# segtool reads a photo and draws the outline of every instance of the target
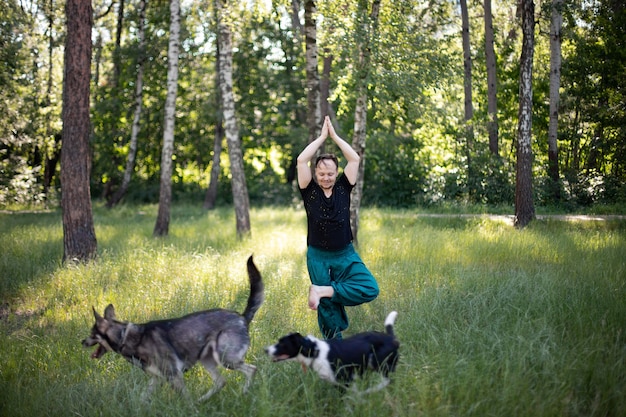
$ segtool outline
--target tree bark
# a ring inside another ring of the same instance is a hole
[[[561,196],[558,148],[558,123],[560,96],[559,92],[560,88],[561,70],[561,46],[562,40],[561,36],[562,18],[562,14],[561,10],[563,2],[562,0],[553,0],[552,2],[550,36],[550,85],[549,94],[550,98],[549,109],[548,153],[548,170],[549,176],[552,182],[553,197],[558,201]]]
[[[220,83],[219,76],[217,76],[215,82],[217,117],[215,128],[213,152],[212,165],[210,175],[209,184],[205,196],[203,207],[206,210],[212,210],[215,206],[217,198],[222,148],[222,144],[224,133],[222,103],[222,97],[220,91]],[[217,46],[216,67],[216,74],[220,74],[220,49],[219,42]]]
[[[329,104],[328,100],[330,95],[330,77],[332,66],[333,57],[330,53],[330,49],[326,49],[323,59],[323,67],[322,76],[320,82],[320,110],[322,115],[330,115],[330,111]]]
[[[373,0],[371,11],[368,16],[368,0],[359,0],[357,16],[357,45],[358,61],[356,67],[356,100],[354,127],[352,146],[360,157],[359,173],[356,185],[351,195],[351,203],[350,214],[352,231],[355,245],[358,245],[359,213],[362,199],[365,158],[367,117],[368,89],[371,59],[371,49],[377,29],[380,6],[380,0]]]
[[[113,85],[115,89],[119,88],[119,81],[121,73],[121,41],[123,29],[124,14],[125,4],[125,0],[119,0],[118,13],[117,19],[116,34],[115,49],[113,53],[114,61],[113,81]]]
[[[174,135],[176,102],[178,78],[179,44],[180,32],[180,7],[179,0],[171,0],[170,7],[170,13],[171,17],[170,26],[170,33],[168,49],[168,59],[167,92],[164,113],[165,111],[164,123],[163,144],[161,160],[160,195],[158,212],[153,235],[158,237],[168,235],[169,229],[170,214],[172,191],[171,179],[173,168],[173,157]]]
[[[227,0],[217,0],[219,59],[220,72],[219,74],[225,130],[228,146],[229,157],[231,168],[233,201],[235,208],[237,237],[241,238],[250,235],[251,230],[249,212],[249,198],[244,170],[243,155],[235,110],[235,104],[233,92],[232,41],[231,24],[227,7]]]
[[[46,138],[54,138],[44,140],[43,149],[44,170],[43,177],[43,192],[47,198],[49,192],[49,188],[55,175],[56,167],[60,157],[60,148],[59,146],[60,138],[57,134],[53,134],[51,113],[49,110],[45,112],[44,120],[45,126],[45,134]],[[53,81],[54,65],[53,53],[55,44],[54,39],[54,15],[55,7],[54,0],[48,0],[46,12],[48,23],[48,68],[45,100],[45,107],[49,107],[51,111]]]
[[[308,144],[317,138],[320,132],[322,120],[320,101],[320,83],[318,69],[318,58],[317,37],[315,12],[317,12],[315,1],[311,0],[305,0],[305,35],[306,57],[306,73],[307,95],[307,124],[309,131]]]
[[[472,64],[471,53],[470,34],[469,15],[466,0],[460,0],[460,4],[462,19],[462,41],[463,53],[464,75],[464,107],[465,135],[466,145],[465,149],[467,162],[467,182],[470,199],[476,194],[474,185],[475,181],[472,166],[472,155],[474,144],[474,134],[472,122],[473,116],[472,81]]]
[[[497,156],[499,153],[499,148],[497,106],[497,84],[496,57],[494,47],[494,43],[493,20],[492,15],[491,0],[484,0],[485,47],[485,53],[487,72],[488,109],[488,121],[489,149],[492,154]]]
[[[120,186],[107,203],[107,207],[111,208],[119,203],[126,193],[128,189],[135,166],[135,160],[137,152],[138,138],[140,127],[140,120],[142,111],[143,93],[143,78],[145,58],[145,20],[147,0],[140,0],[139,7],[140,12],[138,33],[139,43],[139,55],[137,69],[135,96],[135,106],[133,122],[131,129],[131,135],[124,175]]]
[[[290,12],[291,19],[291,23],[292,29],[294,33],[294,37],[295,37],[301,40],[301,36],[303,35],[303,28],[299,18],[300,7],[299,4],[299,0],[291,0],[291,14]]]
[[[97,243],[93,220],[89,180],[90,174],[89,138],[90,134],[90,97],[92,8],[90,0],[68,0],[65,7],[67,23],[67,31],[65,45],[62,122],[61,178],[62,194],[61,203],[63,215],[64,250],[63,261],[87,261],[96,257]]]
[[[534,33],[535,21],[533,0],[521,0],[522,29],[523,35],[520,63],[520,79],[519,94],[520,100],[518,118],[517,149],[516,183],[515,200],[515,211],[514,226],[521,229],[526,226],[535,218],[535,214],[532,190],[532,164],[533,156],[531,143],[532,127],[532,70],[534,50]]]
[[[471,51],[470,38],[469,15],[466,0],[460,0],[460,4],[462,17],[462,37],[464,72],[464,116],[467,130],[471,131],[472,128],[471,123],[473,116],[472,89],[472,66]],[[469,141],[470,137],[468,135],[468,146],[470,145]]]

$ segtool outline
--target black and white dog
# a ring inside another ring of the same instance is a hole
[[[379,372],[384,380],[375,387],[365,392],[380,390],[389,384],[389,374],[395,370],[399,357],[399,343],[394,334],[394,323],[397,315],[397,311],[391,311],[385,321],[385,333],[373,331],[360,333],[342,340],[333,339],[329,340],[320,340],[310,335],[305,337],[298,333],[292,333],[281,338],[276,344],[266,347],[265,352],[275,361],[294,360],[315,371],[322,379],[341,386],[346,387],[358,376],[362,376],[366,370]]]

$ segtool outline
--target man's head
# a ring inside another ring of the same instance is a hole
[[[317,157],[315,163],[315,175],[317,182],[323,190],[327,190],[332,189],[336,181],[338,173],[338,159],[334,154],[330,154],[322,154]]]

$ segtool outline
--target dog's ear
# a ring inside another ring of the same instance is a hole
[[[93,313],[96,321],[97,322],[102,320],[102,318],[96,310],[95,307],[92,306]]]
[[[308,337],[303,337],[301,340],[301,354],[307,357],[317,357],[319,351],[316,340]]]
[[[96,322],[93,328],[97,328],[99,332],[104,333],[109,327],[109,321],[105,318],[104,318],[92,307],[94,315]],[[105,311],[105,317],[106,315],[106,309]]]
[[[106,308],[104,312],[104,315],[105,319],[110,320],[115,320],[116,318],[115,310],[113,305],[111,304],[109,304]]]

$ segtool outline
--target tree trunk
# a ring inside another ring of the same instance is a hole
[[[53,138],[52,140],[48,139],[44,140],[43,153],[44,166],[43,181],[43,192],[48,198],[49,189],[55,174],[56,168],[60,155],[60,149],[59,145],[60,137],[52,132],[51,119],[51,110],[54,67],[54,61],[53,57],[54,47],[54,11],[55,9],[54,0],[48,0],[46,13],[48,21],[48,67],[45,102],[45,107],[49,108],[45,113],[45,138]]]
[[[518,228],[522,228],[529,224],[535,217],[532,189],[532,161],[533,157],[531,144],[532,122],[532,71],[534,48],[534,33],[535,21],[533,0],[521,0],[522,29],[523,35],[520,63],[520,79],[519,94],[520,100],[518,118],[517,149],[516,184],[515,199],[515,214],[514,225]]]
[[[290,91],[293,98],[299,97],[301,93],[301,82],[298,76],[294,74],[294,68],[296,68],[302,45],[304,38],[304,29],[300,21],[299,14],[300,9],[299,0],[291,0],[292,7],[291,18],[292,37],[289,41],[285,41],[285,48],[284,48],[286,60],[285,65],[285,72]],[[306,123],[307,113],[307,109],[299,105],[294,105],[294,115],[297,124]],[[295,164],[295,156],[293,159]]]
[[[233,200],[235,208],[237,237],[241,238],[250,235],[251,228],[249,214],[249,199],[244,169],[242,149],[235,111],[235,104],[233,92],[232,41],[230,15],[227,9],[227,2],[223,0],[217,0],[218,32],[219,54],[219,63],[220,69],[219,76],[226,137],[228,145],[229,157],[231,167]]]
[[[472,131],[471,121],[473,117],[472,88],[472,61],[471,56],[470,33],[468,8],[467,7],[467,0],[460,0],[460,4],[462,17],[462,36],[464,72],[464,116],[467,130]],[[470,136],[468,136],[468,145],[470,145]]]
[[[217,197],[221,161],[222,145],[224,134],[222,103],[222,97],[220,93],[220,82],[219,77],[215,77],[215,83],[216,99],[217,117],[215,129],[212,164],[210,175],[209,184],[204,198],[203,208],[207,210],[211,210],[215,208]],[[220,49],[218,43],[217,47],[216,66],[216,74],[220,74]]]
[[[90,191],[90,156],[89,148],[90,126],[90,97],[92,8],[89,0],[67,0],[66,9],[67,29],[65,47],[62,120],[63,124],[61,162],[61,173],[64,249],[63,262],[72,261],[87,261],[96,257],[97,244],[93,220]]]
[[[113,73],[113,85],[115,89],[119,88],[119,81],[121,73],[121,41],[123,29],[124,13],[125,4],[125,0],[119,0],[118,13],[117,19],[116,34],[115,49],[113,53],[114,70]]]
[[[170,32],[168,53],[167,96],[166,94],[163,140],[163,146],[161,160],[160,192],[158,213],[153,234],[155,236],[166,236],[169,231],[170,212],[172,191],[171,179],[173,168],[173,156],[176,98],[177,94],[180,24],[180,7],[179,0],[171,0],[170,7],[170,13],[171,17],[170,26]]]
[[[357,47],[358,61],[356,67],[356,101],[354,127],[352,146],[360,157],[359,173],[356,185],[351,195],[351,203],[350,214],[352,231],[355,244],[358,246],[359,214],[363,191],[363,183],[365,158],[367,114],[369,72],[371,61],[371,48],[377,31],[378,19],[380,8],[380,0],[373,0],[370,14],[368,16],[368,0],[359,0],[357,15]]]
[[[299,39],[301,41],[303,33],[303,28],[299,18],[300,8],[299,4],[299,0],[291,0],[291,14],[290,12],[291,20],[291,24],[293,32],[294,37]]]
[[[323,59],[323,70],[321,79],[320,84],[320,110],[322,115],[330,115],[330,112],[328,99],[330,95],[330,76],[332,65],[333,57],[330,53],[330,49],[325,49],[325,53]]]
[[[485,53],[487,72],[488,109],[488,121],[489,149],[492,154],[497,156],[499,153],[499,148],[497,106],[497,86],[496,59],[494,47],[494,38],[491,0],[484,0],[485,47]]]
[[[557,141],[558,137],[558,122],[560,97],[559,92],[560,88],[561,68],[561,38],[562,16],[561,8],[563,3],[562,0],[552,0],[550,36],[550,90],[548,145],[548,171],[552,184],[553,192],[553,196],[556,201],[560,200],[561,194],[559,166],[558,147]]]
[[[471,56],[470,33],[469,16],[466,0],[460,0],[460,4],[462,19],[462,37],[464,72],[464,107],[465,135],[466,145],[465,149],[467,162],[467,182],[470,199],[476,194],[474,185],[475,181],[472,165],[472,154],[474,142],[474,135],[472,122],[473,116],[472,83],[472,61]]]
[[[306,57],[307,110],[307,124],[309,131],[309,136],[308,141],[309,143],[316,139],[320,132],[322,119],[320,101],[320,83],[318,71],[318,60],[317,37],[315,13],[317,12],[315,1],[311,0],[305,0],[305,35]]]
[[[128,153],[126,165],[122,183],[119,188],[107,202],[107,207],[111,208],[119,203],[127,191],[131,180],[132,174],[134,170],[137,151],[137,145],[140,128],[140,120],[142,111],[143,93],[143,77],[145,58],[145,20],[147,0],[140,0],[139,7],[140,12],[138,33],[139,43],[139,53],[135,95],[135,108]]]

